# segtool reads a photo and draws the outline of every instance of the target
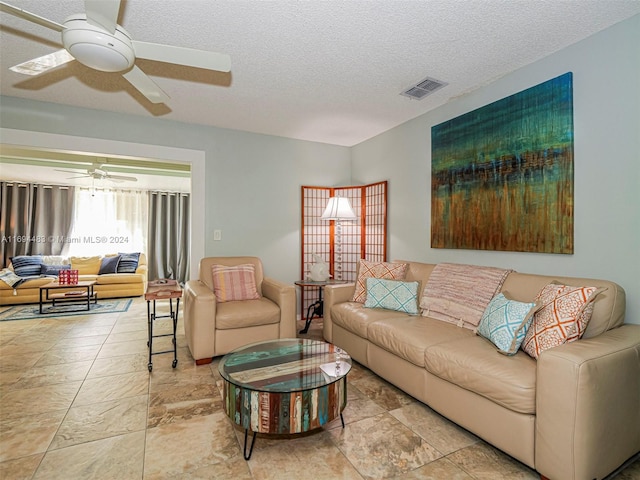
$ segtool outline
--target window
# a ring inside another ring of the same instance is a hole
[[[89,256],[120,252],[146,252],[148,220],[148,193],[144,191],[113,189],[100,189],[77,187],[75,197],[73,219],[71,232],[66,241],[67,247],[65,254],[71,256]]]

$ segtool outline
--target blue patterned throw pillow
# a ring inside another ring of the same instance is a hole
[[[23,256],[15,256],[10,259],[15,274],[21,277],[35,276],[39,276],[41,272],[42,260],[42,255],[25,255]]]
[[[538,307],[537,303],[518,302],[507,297],[504,292],[494,297],[486,308],[478,326],[477,333],[491,341],[503,354],[512,355],[516,354],[524,339],[527,330],[531,324],[534,314]]]
[[[140,253],[119,253],[120,259],[117,265],[117,273],[135,273],[138,266]]]
[[[408,282],[374,278],[366,278],[366,299],[364,303],[364,307],[369,308],[382,308],[418,315],[417,297],[418,291],[418,282]]]

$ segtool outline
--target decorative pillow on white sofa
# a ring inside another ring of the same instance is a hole
[[[527,331],[533,319],[534,314],[538,308],[538,303],[526,303],[513,300],[509,298],[507,292],[501,292],[493,298],[485,310],[478,326],[477,333],[491,341],[498,349],[500,353],[511,355],[516,354],[524,339]]]
[[[381,308],[403,312],[416,315],[418,314],[418,308],[417,301],[419,282],[407,282],[373,278],[366,278],[366,299],[364,305],[367,308]]]

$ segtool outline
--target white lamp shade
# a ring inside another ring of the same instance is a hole
[[[331,197],[324,212],[321,217],[324,220],[355,220],[357,217],[352,208],[349,199],[344,197]]]

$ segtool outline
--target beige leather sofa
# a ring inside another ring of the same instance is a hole
[[[145,253],[141,253],[139,257],[138,266],[135,273],[127,273],[99,274],[101,257],[77,257],[61,258],[61,263],[70,263],[73,267],[83,264],[79,277],[79,281],[89,281],[94,280],[98,283],[93,287],[98,299],[131,297],[143,295],[146,289],[147,281],[147,261]],[[0,306],[8,305],[39,303],[39,287],[57,279],[51,276],[43,276],[23,281],[15,289],[0,280]]]
[[[186,282],[184,290],[184,321],[187,343],[191,353],[197,364],[211,363],[213,357],[225,354],[241,346],[265,340],[281,338],[296,338],[296,296],[295,287],[264,276],[262,264],[258,257],[241,257],[206,257],[201,260],[199,266],[199,279]],[[231,266],[246,264],[253,264],[255,268],[256,284],[260,299],[224,302],[218,303],[213,291],[212,264]]]
[[[640,450],[640,325],[625,324],[625,292],[619,285],[608,281],[515,273],[509,274],[502,288],[516,300],[532,301],[541,288],[554,280],[576,286],[604,286],[608,289],[596,297],[592,318],[582,339],[544,351],[536,361],[521,350],[514,356],[500,355],[490,342],[467,329],[423,316],[412,316],[389,310],[365,308],[362,304],[351,302],[355,285],[325,287],[324,339],[345,349],[353,358],[425,404],[552,480],[582,480],[601,479],[616,469]],[[423,289],[435,265],[409,261],[407,280],[419,281]]]

